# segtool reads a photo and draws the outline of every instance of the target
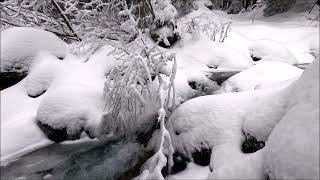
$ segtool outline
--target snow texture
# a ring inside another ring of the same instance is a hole
[[[286,113],[281,120],[276,126],[270,135],[266,144],[265,167],[270,179],[319,179],[319,60],[316,60],[303,74],[301,78],[291,87],[288,105],[286,109]]]
[[[298,78],[302,74],[302,70],[286,63],[274,61],[269,61],[268,58],[264,58],[254,66],[231,77],[223,83],[221,88],[221,92],[235,92],[251,90],[259,89],[263,87],[269,87],[280,82],[286,81],[291,79]]]
[[[278,42],[271,40],[259,40],[252,42],[252,44],[249,48],[250,51],[252,56],[255,57],[267,60],[274,61],[280,61],[285,62],[291,64],[296,64],[297,62],[297,60],[295,58],[287,48],[279,42]],[[271,55],[271,59],[270,57]]]
[[[319,63],[317,59],[304,73],[301,78],[293,83],[288,87],[242,92],[238,93],[224,94],[200,97],[190,100],[180,106],[172,115],[168,121],[169,131],[171,135],[175,149],[191,157],[191,153],[197,149],[206,148],[212,149],[211,162],[210,166],[214,169],[208,178],[235,178],[246,179],[252,177],[259,179],[264,179],[268,176],[272,179],[319,179],[319,135],[318,137],[319,129],[319,87],[318,83],[319,77]],[[241,144],[243,140],[242,130],[257,138],[258,141],[266,141],[266,148],[252,154],[246,155],[241,152]]]
[[[104,101],[103,90],[105,78],[105,74],[114,66],[119,63],[108,54],[113,48],[109,46],[105,46],[90,57],[90,60],[84,63],[82,59],[70,54],[62,61],[50,54],[45,52],[41,53],[36,56],[36,60],[31,67],[30,72],[26,78],[14,86],[1,91],[1,163],[5,163],[19,156],[42,146],[52,143],[44,135],[36,125],[36,120],[58,129],[65,128],[70,135],[77,133],[84,128],[96,128],[99,124],[103,109]],[[19,128],[19,137],[15,134]]]
[[[58,37],[52,33],[41,29],[30,28],[24,27],[13,27],[5,30],[1,32],[1,71],[3,72],[7,71],[20,72],[24,72],[28,71],[33,60],[36,54],[40,51],[47,51],[59,58],[64,58],[67,52],[67,44],[65,43]]]

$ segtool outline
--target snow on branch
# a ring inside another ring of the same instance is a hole
[[[213,19],[217,19],[206,13],[204,13],[192,19],[188,18],[184,18],[182,21],[181,19],[178,28],[179,26],[179,31],[181,34],[186,33],[191,33],[195,36],[205,36],[209,37],[212,41],[214,41],[222,43],[228,35],[232,22],[230,21],[224,21],[226,22],[221,21],[217,22]]]

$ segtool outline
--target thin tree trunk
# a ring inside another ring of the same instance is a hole
[[[81,37],[80,39],[77,34],[75,32],[71,25],[71,23],[67,17],[63,12],[59,5],[58,4],[55,0],[51,0],[53,4],[57,9],[64,20],[66,24],[71,31],[78,40],[81,41]]]
[[[155,15],[152,4],[150,0],[145,0],[149,8],[149,10],[153,18],[154,19],[155,19]]]

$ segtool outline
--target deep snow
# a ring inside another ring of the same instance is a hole
[[[257,16],[253,24],[248,14],[228,15],[220,11],[210,11],[199,5],[199,8],[177,22],[182,25],[189,19],[205,14],[215,22],[232,22],[231,29],[224,43],[214,42],[204,34],[186,33],[178,44],[168,50],[176,53],[178,65],[175,82],[178,104],[182,104],[170,117],[167,124],[176,150],[190,157],[193,151],[205,148],[212,150],[210,167],[201,167],[191,162],[185,171],[166,177],[170,179],[182,179],[186,177],[196,179],[216,178],[220,179],[231,178],[243,179],[254,178],[263,179],[268,178],[311,178],[319,179],[319,135],[319,109],[318,63],[319,51],[319,29],[299,13],[277,15],[268,19]],[[52,144],[36,125],[36,121],[61,129],[65,128],[71,137],[85,129],[94,132],[101,122],[104,103],[103,90],[106,73],[119,64],[110,54],[111,46],[105,46],[90,56],[77,56],[67,53],[68,47],[61,40],[49,33],[38,29],[15,28],[1,32],[1,71],[14,67],[13,71],[30,71],[27,77],[19,83],[1,92],[1,166],[35,149]],[[244,154],[240,148],[244,140],[243,131],[266,143],[263,149],[251,154]],[[216,71],[243,71],[226,80],[221,87],[208,78],[208,73]],[[298,79],[303,71],[291,65],[308,63],[316,62]],[[225,92],[225,94],[193,98],[202,95],[215,94]],[[29,36],[28,32],[39,32],[39,36]],[[106,165],[101,165],[97,170],[102,173]],[[263,59],[255,63],[250,56]],[[43,38],[48,40],[48,47],[43,45]],[[197,89],[192,89],[191,83],[197,84]],[[22,36],[16,39],[16,33]],[[63,61],[57,58],[64,57]],[[246,91],[237,93],[234,91]]]
[[[34,59],[38,52],[45,51],[49,52],[55,56],[59,58],[65,58],[67,51],[67,44],[58,37],[52,33],[41,29],[30,28],[24,27],[12,27],[5,30],[1,31],[1,72],[7,72],[5,71],[14,72],[24,72],[28,71]]]

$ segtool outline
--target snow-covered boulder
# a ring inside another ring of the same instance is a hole
[[[257,40],[252,42],[249,48],[251,56],[255,58],[257,58],[261,59],[266,58],[265,60],[286,62],[290,64],[297,64],[298,61],[296,59],[293,55],[287,48],[286,46],[279,42],[272,40],[267,39],[263,39],[261,40]]]
[[[36,55],[39,51],[47,51],[59,58],[64,58],[67,52],[67,44],[65,43],[58,37],[52,33],[41,29],[22,27],[14,27],[1,31],[1,72],[11,71],[16,72],[24,72],[28,71],[33,60]]]
[[[159,37],[160,38],[159,45],[162,47],[166,48],[172,46],[177,41],[179,37],[177,32],[176,31],[176,24],[175,26],[177,15],[177,11],[175,7],[171,4],[171,0],[162,0],[160,1],[155,1],[154,4],[154,12],[155,16],[152,25],[150,33],[152,39],[156,42],[158,42]]]
[[[202,38],[197,41],[190,42],[186,42],[186,45],[177,53],[178,59],[182,59],[177,63],[183,65],[187,63],[197,62],[205,65],[209,67],[223,68],[227,69],[236,70],[243,70],[248,68],[254,65],[252,60],[241,52],[233,48],[222,43],[215,42],[207,38]]]
[[[174,147],[176,151],[184,154],[191,158],[193,152],[203,149],[212,149],[210,166],[213,171],[209,178],[247,179],[248,178],[267,179],[268,175],[271,179],[298,179],[302,178],[315,179],[319,179],[319,115],[319,63],[317,59],[306,71],[299,80],[287,87],[282,86],[269,89],[205,96],[192,99],[183,104],[176,110],[172,114],[167,123]],[[251,154],[246,154],[242,151],[241,147],[244,141],[244,132],[251,135],[259,141],[266,142],[266,146],[263,149]]]
[[[242,91],[253,90],[258,89],[264,87],[270,87],[274,84],[277,84],[294,78],[298,78],[302,73],[304,71],[294,66],[290,65],[286,63],[274,61],[268,61],[263,59],[254,66],[231,77],[222,84],[220,91],[224,93],[227,92],[237,92]]]
[[[54,141],[74,140],[79,138],[82,131],[92,123],[99,123],[101,119],[105,102],[103,91],[105,79],[105,73],[113,67],[114,59],[108,55],[110,48],[106,47],[103,48],[90,58],[88,62],[83,63],[80,59],[71,55],[66,56],[65,60],[58,66],[50,62],[44,65],[41,64],[34,67],[28,77],[27,77],[25,86],[28,93],[37,94],[46,91],[46,95],[41,102],[37,111],[36,121],[41,129],[46,134],[48,138]],[[47,67],[51,67],[52,71],[47,71]]]

